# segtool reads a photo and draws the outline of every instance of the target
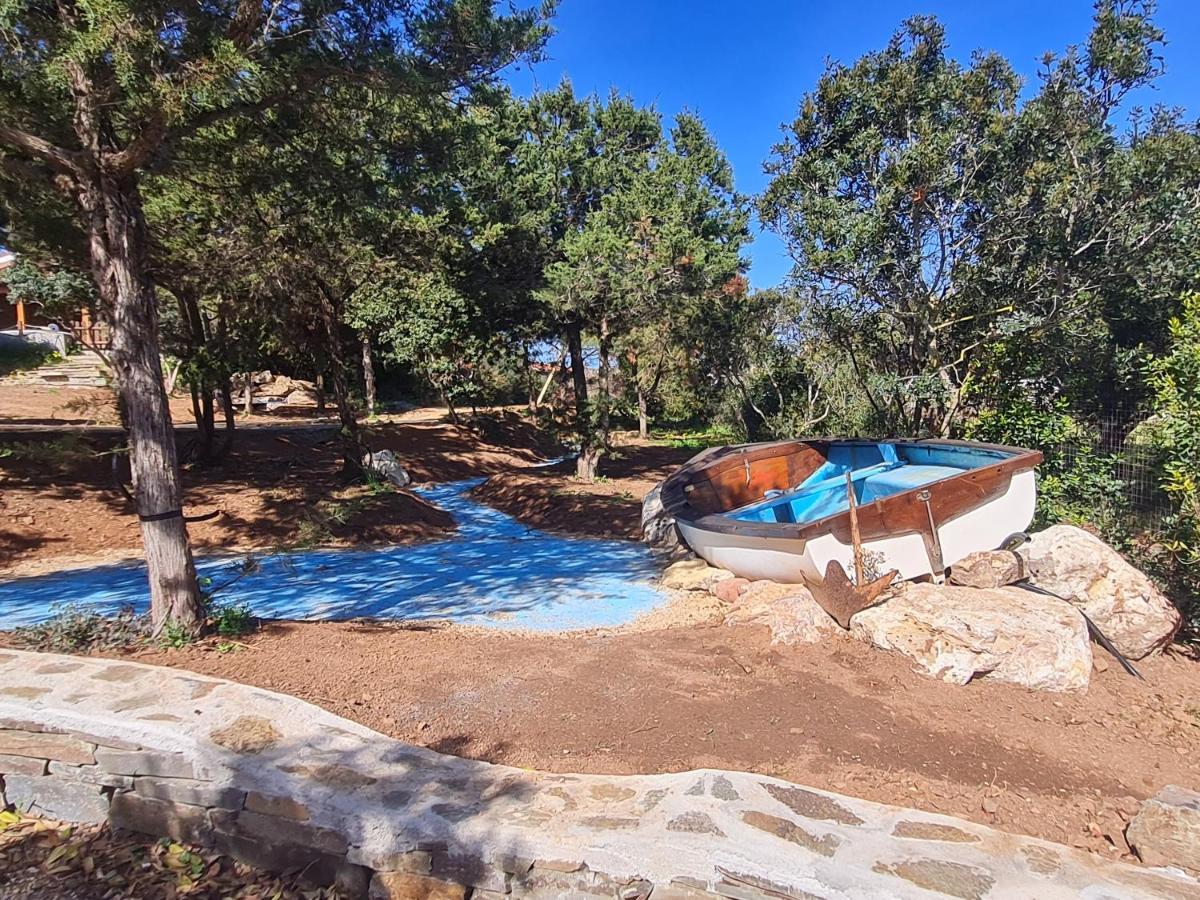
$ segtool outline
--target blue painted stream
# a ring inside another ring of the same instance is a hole
[[[330,549],[255,555],[260,567],[216,593],[219,603],[246,603],[257,617],[280,619],[333,620],[361,617],[408,620],[441,619],[482,626],[555,631],[622,625],[666,601],[652,584],[660,568],[644,545],[628,541],[565,537],[529,528],[510,516],[465,496],[482,478],[421,488],[415,492],[453,515],[459,527],[450,538],[421,544],[340,550]],[[58,606],[73,605],[111,614],[124,606],[145,609],[148,593],[145,569],[139,562],[69,570],[0,582],[0,631],[47,620]],[[242,555],[197,558],[197,571],[216,587],[237,577],[246,555]]]

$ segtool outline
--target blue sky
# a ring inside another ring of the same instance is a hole
[[[1031,84],[1043,53],[1086,40],[1092,13],[1091,0],[1012,0],[1002,3],[956,0],[840,3],[799,0],[562,0],[548,59],[533,68],[511,72],[509,81],[519,93],[527,94],[537,86],[551,88],[568,75],[578,93],[607,93],[612,86],[670,117],[684,108],[700,113],[731,160],[740,191],[753,194],[765,186],[762,164],[779,135],[779,126],[793,117],[803,94],[814,86],[828,57],[847,62],[884,45],[901,20],[917,13],[935,15],[945,24],[951,52],[965,61],[975,49],[995,50],[1006,56]],[[1155,21],[1167,32],[1166,71],[1157,88],[1136,99],[1144,106],[1158,102],[1185,107],[1192,116],[1200,114],[1200,4],[1197,0],[1161,0]],[[752,284],[764,288],[781,282],[790,267],[784,246],[772,235],[760,233],[750,249]]]

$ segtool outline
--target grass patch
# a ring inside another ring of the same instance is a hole
[[[651,430],[650,437],[653,443],[678,449],[691,449],[698,450],[735,443],[736,439],[731,430],[718,426]]]

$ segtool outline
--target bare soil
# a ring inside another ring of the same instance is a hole
[[[472,496],[504,511],[528,524],[548,531],[584,535],[640,539],[642,500],[646,493],[698,451],[657,445],[630,435],[621,435],[614,454],[601,461],[601,479],[594,483],[586,483],[575,478],[575,461],[566,460],[553,467],[500,472],[473,491]]]
[[[1096,674],[1087,696],[1057,695],[980,682],[962,688],[917,675],[904,660],[845,637],[797,648],[771,646],[765,628],[723,625],[711,618],[692,626],[546,636],[427,625],[361,623],[273,623],[236,653],[220,653],[205,647],[141,653],[140,659],[236,680],[300,697],[386,734],[450,754],[558,772],[645,773],[708,767],[755,771],[880,802],[912,806],[1117,856],[1129,856],[1122,832],[1140,801],[1167,783],[1200,784],[1200,665],[1178,653],[1141,662],[1144,684],[1124,675],[1114,663]]]
[[[265,427],[241,430],[231,455],[219,465],[184,467],[185,513],[195,517],[217,512],[214,518],[188,524],[195,548],[233,550],[316,544],[327,546],[404,542],[435,538],[455,527],[450,516],[408,491],[378,491],[344,482],[334,433],[330,428]],[[0,459],[0,575],[32,574],[90,562],[139,555],[140,535],[133,507],[114,485],[110,455],[104,454],[117,439],[112,436],[84,436],[60,434],[0,442],[13,453]],[[417,482],[446,481],[529,465],[543,458],[532,449],[500,447],[483,441],[471,429],[431,421],[409,421],[402,424],[382,423],[367,429],[367,441],[374,449],[394,448]],[[187,432],[179,432],[181,444],[190,439]]]
[[[845,637],[795,649],[771,645],[765,628],[721,625],[722,608],[707,594],[691,596],[618,631],[539,635],[417,623],[272,623],[234,652],[217,652],[215,641],[179,650],[142,650],[139,659],[225,677],[298,696],[397,738],[468,757],[562,772],[631,773],[710,767],[756,771],[869,799],[945,813],[1115,856],[1129,855],[1122,831],[1141,800],[1168,783],[1200,786],[1200,665],[1181,651],[1138,663],[1147,682],[1131,680],[1097,648],[1098,670],[1087,696],[1036,693],[983,681],[959,688],[913,673],[906,661]],[[330,431],[246,430],[225,466],[186,471],[188,512],[221,509],[220,518],[190,526],[199,547],[265,546],[295,541],[306,520],[328,525],[334,542],[418,540],[452,527],[445,515],[406,491],[379,496],[342,484]],[[480,433],[415,413],[373,427],[371,445],[394,448],[419,482],[491,475],[476,495],[539,527],[576,533],[637,536],[641,495],[693,452],[628,442],[602,469],[606,479],[592,486],[575,481],[570,463],[541,469],[523,468],[555,452],[512,415],[489,419]],[[85,454],[76,460],[0,458],[0,573],[52,569],[81,556],[136,552],[139,535],[125,500],[111,487],[107,458]],[[330,526],[329,506],[349,515]]]

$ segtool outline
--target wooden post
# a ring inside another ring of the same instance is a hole
[[[846,480],[848,499],[851,536],[854,557],[855,577],[855,584],[860,587],[866,584],[865,564],[857,513],[857,504],[853,484],[852,473],[848,471],[846,475]]]
[[[16,303],[16,323],[19,336],[23,335],[26,327],[26,320],[24,304],[22,300],[18,299]]]

